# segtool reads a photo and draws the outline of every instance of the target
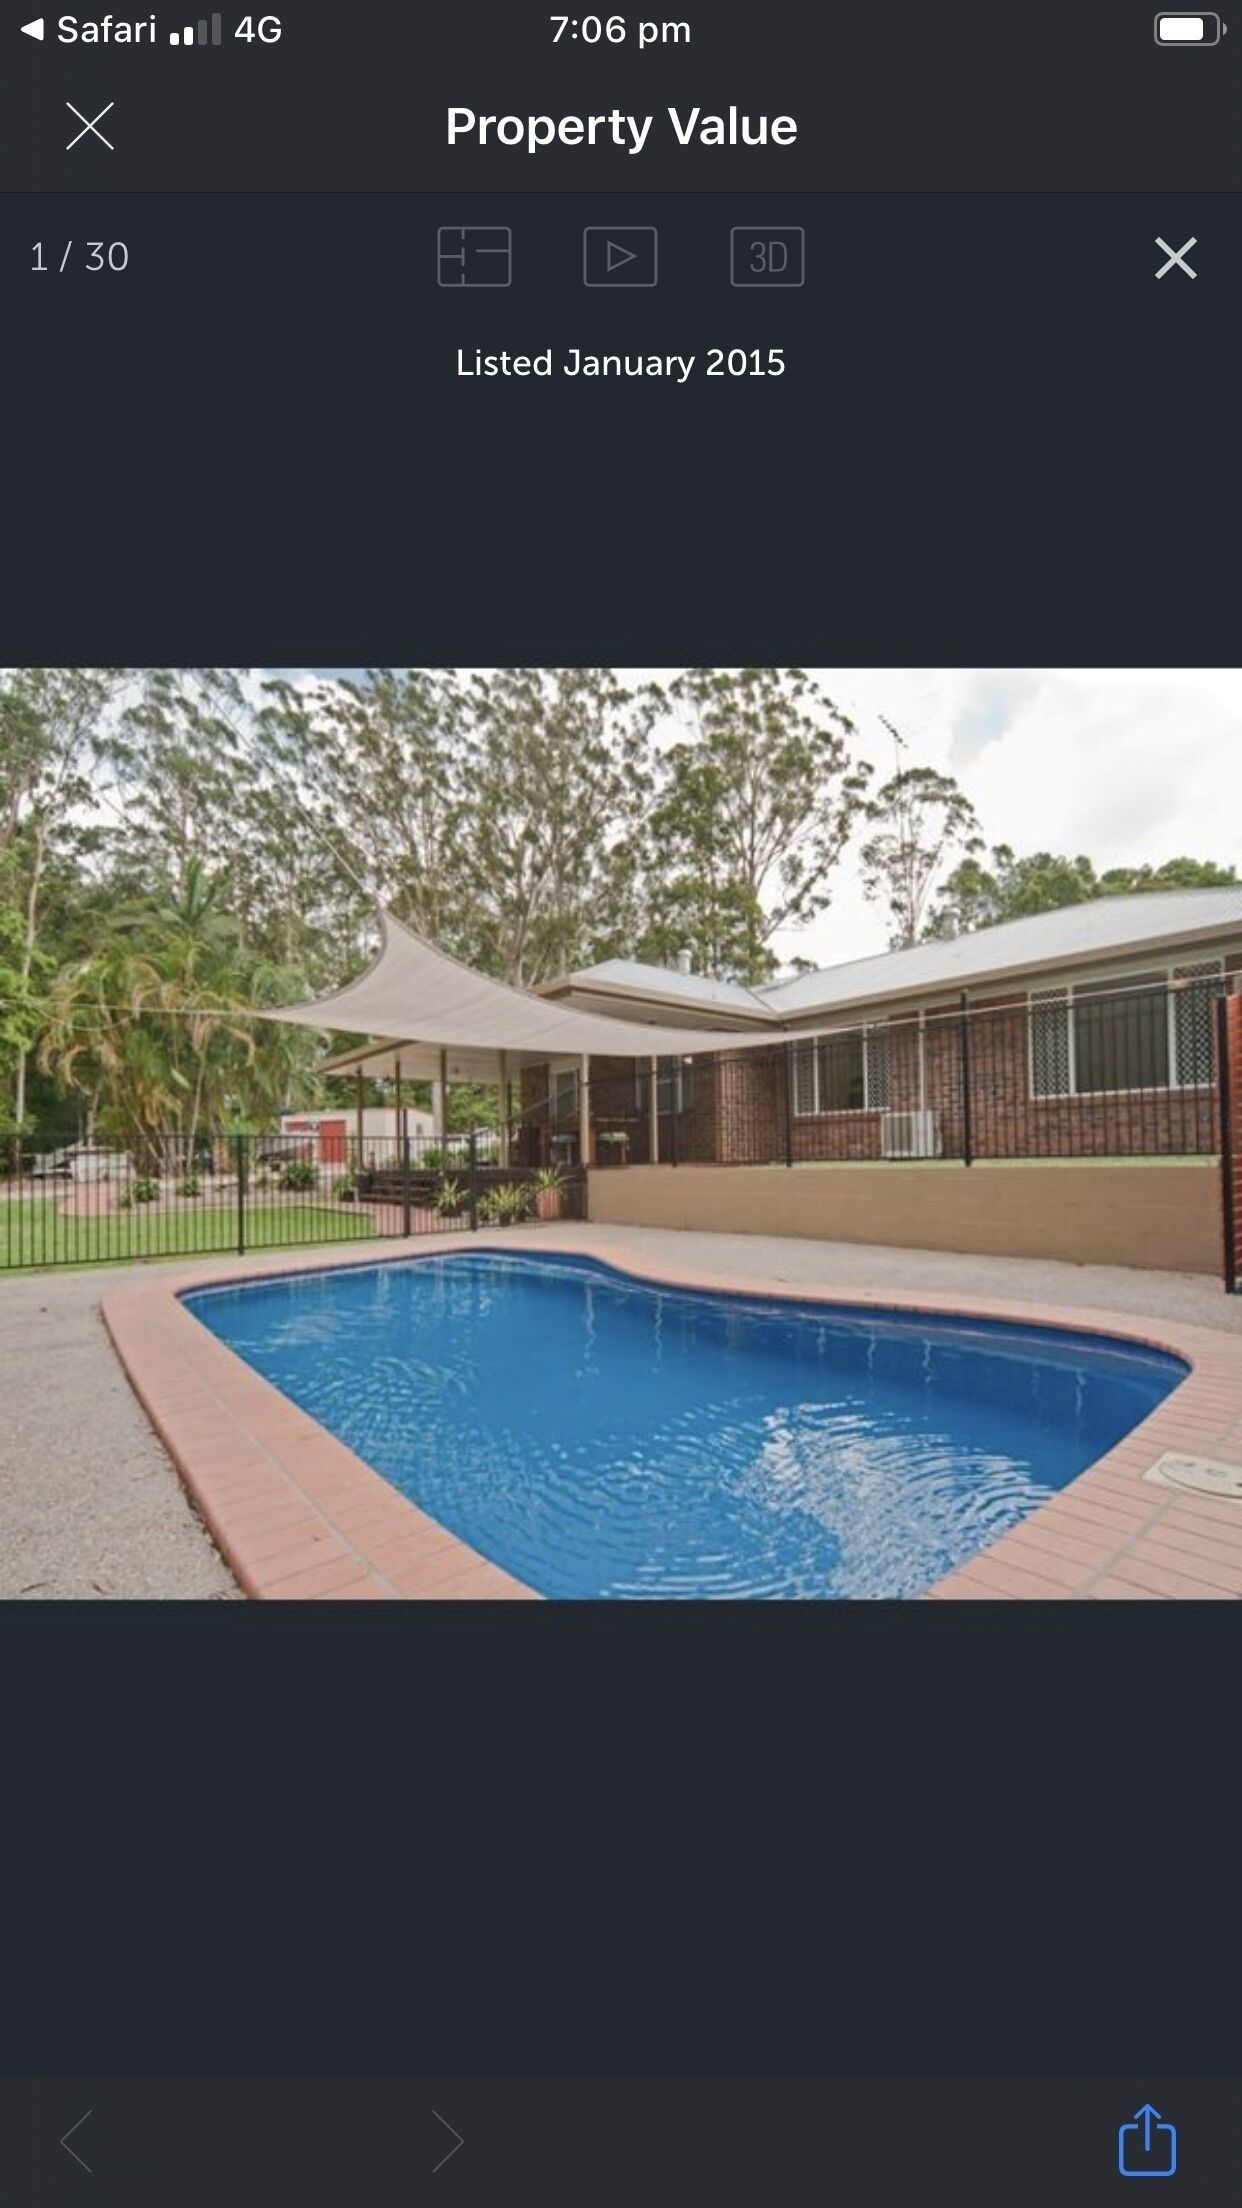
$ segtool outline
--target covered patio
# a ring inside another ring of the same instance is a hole
[[[362,1115],[367,1081],[384,1082],[402,1112],[414,1085],[430,1085],[435,1143],[443,1150],[453,1142],[448,1099],[454,1084],[493,1086],[497,1093],[495,1166],[568,1172],[615,1164],[673,1162],[678,1155],[678,1124],[685,1116],[696,1060],[722,1050],[774,1049],[771,1032],[665,1025],[575,1009],[476,973],[385,913],[381,915],[381,947],[369,968],[354,982],[330,996],[267,1015],[294,1024],[367,1035],[371,1041],[326,1060],[321,1070],[329,1078],[352,1082],[356,1154],[363,1156]]]

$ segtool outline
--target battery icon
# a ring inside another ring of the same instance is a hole
[[[1163,12],[1155,16],[1155,39],[1157,43],[1169,45],[1211,45],[1220,42],[1223,27],[1219,13],[1175,13]]]

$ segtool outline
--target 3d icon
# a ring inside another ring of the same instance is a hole
[[[1123,2177],[1172,2177],[1177,2171],[1177,2133],[1174,2125],[1161,2119],[1158,2111],[1149,2103],[1144,2103],[1131,2119],[1121,2125],[1118,2132],[1118,2170]]]
[[[45,34],[45,19],[39,18],[20,26],[23,34],[42,41]]]

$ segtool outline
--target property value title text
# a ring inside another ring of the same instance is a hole
[[[532,155],[555,145],[571,147],[613,145],[637,156],[645,148],[657,118],[653,115],[636,116],[617,109],[597,115],[486,115],[464,106],[451,106],[447,112],[447,137],[450,148],[462,144],[521,150]],[[722,113],[695,107],[685,110],[670,106],[665,110],[677,144],[683,148],[694,146],[790,146],[797,142],[798,126],[793,116],[752,114],[731,106]]]

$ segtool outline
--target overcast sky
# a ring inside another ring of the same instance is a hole
[[[873,761],[878,782],[892,770],[892,746],[878,716],[893,720],[908,743],[907,764],[927,764],[954,774],[974,803],[987,843],[1009,842],[1020,854],[1042,849],[1090,857],[1097,867],[1160,861],[1183,854],[1235,865],[1242,863],[1242,671],[923,670],[817,669],[818,684],[858,726],[857,750]],[[778,955],[834,964],[886,948],[885,915],[862,897],[856,853],[837,869],[831,905],[809,929],[777,939]],[[658,671],[638,670],[634,680],[652,679]]]

